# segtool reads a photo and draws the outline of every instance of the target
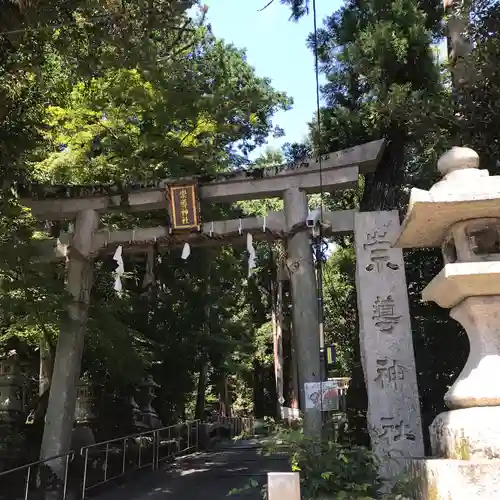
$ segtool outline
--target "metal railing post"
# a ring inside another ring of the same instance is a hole
[[[154,434],[153,458],[153,470],[159,470],[159,461],[160,443],[161,439],[160,434],[160,430],[156,430]]]
[[[178,424],[176,427],[177,432],[176,443],[176,455],[180,453],[181,452],[182,440],[182,429],[183,425],[182,424]]]
[[[29,484],[31,476],[31,466],[29,466],[28,469],[27,473],[25,489],[25,493],[24,500],[28,500],[29,490]]]
[[[65,472],[63,488],[63,500],[66,500],[67,486],[68,473],[69,465],[69,460],[70,456],[69,453],[66,457]]]
[[[125,472],[126,466],[126,450],[127,438],[126,436],[123,440],[123,453],[122,470],[122,474],[126,473]]]
[[[89,449],[85,448],[84,468],[83,478],[82,483],[82,500],[85,500],[86,488],[87,473],[88,461],[88,453]],[[105,472],[106,474],[106,470],[105,468]]]
[[[106,483],[107,479],[108,467],[109,447],[109,443],[106,443],[105,455],[104,474],[104,480]]]
[[[195,434],[196,442],[196,450],[198,453],[199,449],[199,435],[200,429],[199,420],[197,420],[196,423],[196,436]]]

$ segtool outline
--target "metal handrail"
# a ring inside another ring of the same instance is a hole
[[[198,451],[199,447],[199,420],[193,420],[158,429],[156,461],[156,468],[158,469],[160,463],[170,458],[175,457],[183,453],[187,453],[193,450]],[[182,441],[181,431],[185,424],[187,430],[186,437],[185,447],[182,448]],[[161,453],[162,442],[167,444],[167,455],[161,458]],[[162,441],[162,435],[166,430],[168,433],[166,441]],[[174,444],[176,452],[171,453],[170,451],[170,444]],[[192,430],[194,425],[194,440],[191,439]],[[177,436],[172,436],[172,430],[177,431]]]
[[[98,486],[123,476],[128,472],[132,472],[150,466],[153,471],[159,469],[159,464],[181,454],[199,450],[199,434],[200,420],[192,420],[173,425],[119,437],[85,446],[80,449],[80,454],[84,459],[83,479],[81,486],[81,498],[84,500],[88,491]],[[0,478],[12,473],[27,469],[24,500],[28,500],[29,486],[32,475],[31,470],[32,468],[57,459],[66,458],[63,491],[63,500],[66,500],[69,462],[74,458],[75,452],[71,451],[67,453],[17,467],[0,473]],[[229,424],[231,438],[243,432],[254,433],[254,419],[250,417],[227,417],[217,416],[216,421],[210,423]],[[104,448],[104,477],[92,484],[88,485],[89,467],[89,454],[92,450]],[[119,452],[123,454],[121,458],[121,471],[117,474],[109,477],[109,456],[115,442],[120,448]],[[127,471],[127,445],[130,440],[138,440],[138,446],[137,461]],[[151,460],[144,462],[143,451],[143,438],[151,438]],[[166,448],[166,456],[161,454],[162,448]]]
[[[238,436],[245,432],[251,435],[255,433],[254,417],[229,417],[217,415],[216,422],[220,424],[228,424],[230,427],[230,432],[231,438]]]
[[[39,466],[55,460],[65,458],[65,467],[63,487],[63,500],[66,500],[67,487],[68,471],[70,459],[72,459],[75,454],[73,450],[67,453],[54,456],[34,462],[13,468],[6,471],[0,472],[0,478],[23,470],[27,470],[26,474],[24,492],[24,500],[28,500],[29,492],[30,481],[32,476],[31,471],[33,467],[37,467]]]
[[[88,491],[98,486],[123,476],[128,472],[136,471],[149,466],[154,470],[158,470],[160,463],[171,457],[175,457],[182,453],[188,453],[194,449],[198,451],[199,443],[198,439],[199,425],[199,420],[194,420],[168,426],[157,429],[146,431],[88,445],[81,448],[80,453],[84,458],[84,466],[82,486],[81,491],[84,500]],[[92,484],[88,485],[89,465],[89,451],[105,446],[104,469],[104,476]],[[116,444],[120,445],[120,451],[122,454],[121,469],[116,475],[108,476],[110,445]],[[127,443],[131,440],[138,440],[139,447],[137,455],[137,461],[127,471]],[[151,460],[143,463],[143,442],[141,438],[151,438]],[[162,443],[167,445],[167,455],[161,458],[161,453]],[[170,452],[170,445],[175,441],[174,452]],[[182,432],[186,430],[186,440],[183,440]],[[168,431],[168,436],[166,440],[161,437]],[[193,430],[195,430],[195,438],[191,439]],[[172,437],[172,431],[178,435]],[[182,447],[184,441],[186,442],[186,446]]]

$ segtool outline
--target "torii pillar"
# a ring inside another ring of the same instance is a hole
[[[296,336],[296,347],[299,353],[298,360],[299,391],[300,405],[304,413],[304,434],[310,436],[317,436],[321,434],[322,424],[322,416],[319,410],[306,408],[305,397],[305,383],[320,382],[320,363],[319,352],[320,348],[319,335],[319,320],[317,300],[316,296],[317,292],[315,270],[309,232],[300,231],[289,235],[287,241],[288,256],[287,265],[290,275],[293,307],[292,311],[293,325],[293,331]],[[308,215],[307,193],[295,186],[286,190],[283,196],[286,225],[289,232],[295,225],[304,223]]]
[[[69,255],[67,270],[67,288],[71,296],[71,301],[68,307],[68,316],[62,324],[57,345],[47,412],[40,455],[41,460],[64,454],[70,451],[76,404],[77,383],[79,379],[85,339],[88,306],[92,284],[92,261],[91,257],[92,237],[98,226],[99,216],[95,210],[83,210],[77,214],[74,235]],[[65,476],[66,459],[58,459],[47,464],[61,482]]]

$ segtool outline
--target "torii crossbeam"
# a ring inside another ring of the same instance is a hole
[[[309,194],[323,191],[328,192],[356,187],[359,175],[374,171],[380,159],[384,146],[384,140],[378,140],[348,149],[328,154],[322,158],[322,167],[320,172],[318,158],[294,164],[249,171],[239,171],[228,174],[222,174],[212,181],[206,182],[200,177],[200,197],[203,201],[231,203],[235,201],[279,197],[289,188],[298,188]],[[41,220],[73,219],[82,210],[93,210],[98,213],[117,212],[124,211],[122,195],[112,188],[108,188],[109,193],[104,193],[105,188],[93,187],[74,187],[84,192],[77,196],[68,198],[68,194],[72,196],[72,190],[64,187],[48,186],[38,194],[38,199],[25,198],[21,192],[21,203],[31,209],[33,216]],[[165,195],[165,189],[169,182],[178,182],[183,179],[161,181],[156,187],[142,188],[127,193],[127,211],[133,212],[165,210],[168,205]],[[99,194],[86,194],[92,191]]]
[[[102,229],[93,233],[90,249],[90,256],[95,257],[100,253],[113,253],[118,245],[122,246],[125,252],[142,253],[155,244],[159,250],[179,246],[187,242],[192,246],[218,246],[222,244],[243,244],[247,233],[251,233],[255,240],[266,240],[271,241],[288,237],[291,233],[287,228],[284,211],[273,211],[264,216],[208,222],[202,224],[201,232],[191,233],[171,234],[167,227],[162,226],[113,231]],[[51,238],[37,242],[41,259],[45,261],[59,260],[69,256],[72,248],[80,254],[81,250],[74,246],[72,234],[64,232],[57,238]],[[323,236],[343,235],[352,233],[354,229],[354,218],[355,210],[332,211],[324,210],[323,217]],[[305,223],[293,229],[297,231],[305,229]]]

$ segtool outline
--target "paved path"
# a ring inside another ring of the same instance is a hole
[[[133,478],[111,491],[99,495],[95,500],[158,500],[162,499],[183,500],[227,500],[229,491],[235,488],[241,488],[254,479],[262,485],[267,481],[267,472],[288,471],[289,467],[286,459],[282,456],[265,457],[257,454],[259,442],[254,440],[231,444],[221,445],[212,452],[195,454],[181,458],[173,464],[165,465],[164,469],[154,473],[145,473],[137,478]],[[230,499],[261,500],[261,495],[256,489],[229,496]]]

